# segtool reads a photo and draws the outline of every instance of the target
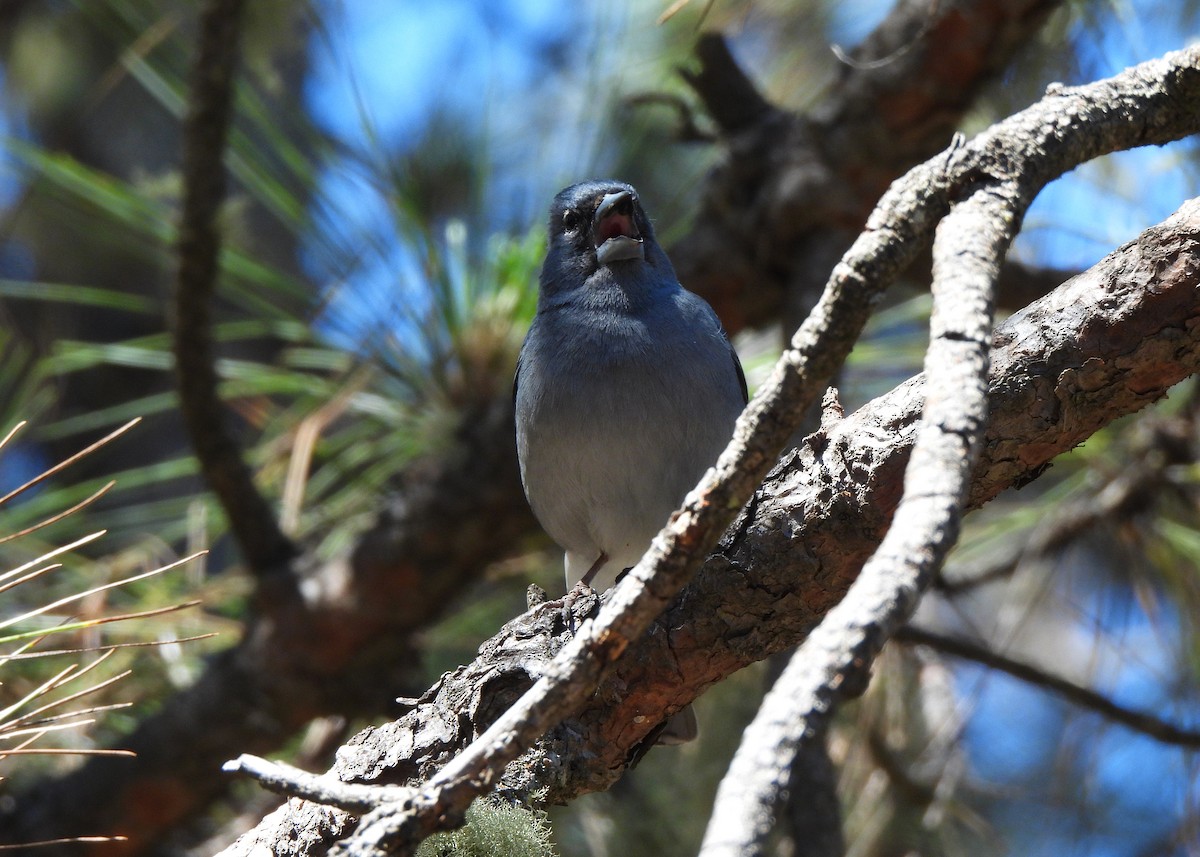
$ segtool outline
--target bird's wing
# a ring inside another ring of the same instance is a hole
[[[749,402],[748,387],[742,365],[735,349],[719,317],[710,305],[702,298],[679,285],[677,290],[675,299],[683,310],[687,318],[691,319],[693,324],[714,327],[726,344],[738,379],[744,406]]]
[[[515,408],[518,392],[518,386],[522,368],[522,361],[524,357],[524,347],[519,353],[514,374],[512,389],[513,403]],[[743,387],[745,386],[743,378]],[[739,365],[739,372],[741,371]]]
[[[748,404],[749,399],[747,382],[742,365],[736,351],[730,342],[729,344],[729,350],[732,361],[738,377],[743,399],[743,405]],[[729,341],[727,335],[726,337],[727,344]]]
[[[717,322],[721,335],[725,341],[738,378],[743,400],[743,405],[748,404],[749,398],[747,381],[738,355],[728,335],[718,318]],[[714,311],[712,316],[716,318]]]

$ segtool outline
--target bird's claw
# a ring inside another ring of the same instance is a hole
[[[573,636],[576,632],[578,627],[575,614],[577,604],[584,599],[598,598],[598,593],[587,583],[579,581],[567,593],[557,600],[561,609],[563,625]],[[591,612],[593,606],[589,605],[586,612]]]
[[[563,612],[564,623],[573,636],[576,631],[574,607],[579,600],[588,595],[596,594],[588,583],[580,581],[568,592],[563,597]]]

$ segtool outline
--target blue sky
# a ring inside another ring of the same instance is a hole
[[[362,119],[355,108],[361,108],[384,140],[418,139],[430,113],[445,109],[467,121],[484,113],[493,98],[535,87],[547,54],[568,54],[578,13],[561,5],[531,0],[497,0],[488,4],[461,0],[421,0],[404,4],[403,10],[388,4],[325,2],[322,20],[331,38],[316,36],[313,70],[305,90],[308,106],[321,125],[341,137],[351,140],[362,132]]]

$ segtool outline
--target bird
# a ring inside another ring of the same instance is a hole
[[[540,274],[536,313],[519,354],[513,390],[520,476],[529,503],[542,528],[564,551],[567,588],[580,584],[603,591],[636,562],[731,439],[736,420],[748,401],[742,365],[714,310],[702,298],[682,287],[633,186],[612,179],[573,184],[556,195],[549,210],[547,253]]]
[[[580,587],[606,590],[640,559],[657,533],[729,442],[737,419],[749,399],[742,365],[716,314],[702,298],[682,287],[633,186],[613,179],[572,184],[556,195],[549,210],[547,253],[540,273],[537,310],[518,357],[513,389],[518,459],[522,483],[531,509],[548,535],[563,549],[568,597]],[[641,745],[686,743],[698,737],[698,722],[690,704],[660,724]]]

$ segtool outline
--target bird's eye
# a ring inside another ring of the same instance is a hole
[[[562,222],[566,231],[574,231],[578,226],[580,222],[580,217],[578,213],[573,210],[568,210],[564,212]]]

